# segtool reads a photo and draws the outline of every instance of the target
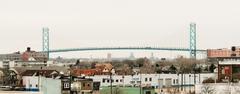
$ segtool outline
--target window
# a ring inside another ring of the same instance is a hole
[[[105,79],[102,79],[102,82],[105,83]]]
[[[36,87],[38,87],[38,84],[36,84]]]
[[[144,94],[151,94],[151,91],[146,91],[146,93]]]
[[[30,84],[29,87],[32,87],[32,84]]]
[[[83,87],[85,87],[85,83],[83,83]]]
[[[90,85],[91,84],[86,85],[89,87]]]
[[[109,83],[109,80],[106,81]]]
[[[175,84],[175,79],[173,79],[173,84]]]
[[[233,73],[239,73],[240,71],[240,66],[234,65],[233,64],[232,69]]]
[[[178,79],[176,79],[176,84],[179,84]]]
[[[119,82],[119,80],[116,80],[116,82]]]
[[[64,88],[69,88],[69,83],[64,83]]]
[[[149,78],[149,81],[152,81],[152,78]]]
[[[145,82],[147,82],[147,78],[145,78]]]
[[[120,78],[120,82],[123,82],[122,78],[121,80]]]
[[[137,83],[141,83],[141,81],[137,81]]]

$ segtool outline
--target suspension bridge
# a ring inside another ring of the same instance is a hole
[[[162,47],[97,47],[81,48],[74,48],[58,49],[50,49],[49,46],[49,29],[47,28],[43,28],[42,38],[43,44],[42,42],[43,49],[42,51],[47,53],[48,56],[48,58],[50,53],[67,52],[78,51],[89,51],[106,50],[155,50],[172,51],[180,51],[189,52],[190,56],[190,58],[195,58],[196,60],[196,56],[198,52],[203,53],[204,53],[207,51],[203,49],[197,49],[196,44],[196,25],[195,23],[191,23],[190,26],[190,31],[189,29],[190,36],[189,44],[189,48],[185,48],[165,47],[166,48]]]

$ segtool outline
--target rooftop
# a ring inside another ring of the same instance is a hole
[[[240,60],[238,60],[232,59],[234,60],[229,59],[231,60],[227,60],[219,61],[220,66],[221,65],[231,65],[229,64],[233,65],[232,64],[236,65],[240,65]]]

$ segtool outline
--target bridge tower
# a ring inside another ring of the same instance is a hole
[[[190,45],[189,43],[190,47],[189,50],[190,54],[190,58],[196,59],[196,48],[197,50],[196,45],[196,24],[195,23],[191,23],[190,26]]]
[[[46,54],[47,52],[47,57],[49,60],[49,28],[47,27],[45,27],[41,30],[43,30],[42,33],[42,45],[43,47],[42,52],[43,50]]]

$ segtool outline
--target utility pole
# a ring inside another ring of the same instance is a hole
[[[140,94],[142,94],[142,74],[140,72]]]
[[[180,81],[179,76],[179,72],[177,73],[178,79],[178,84],[177,82],[178,86],[178,92],[181,91],[179,89],[180,83],[179,79]]]
[[[161,91],[160,84],[161,86],[160,80],[161,82],[160,76],[160,72],[159,75],[159,80],[158,78],[159,88],[158,86],[159,90],[159,94]]]
[[[112,71],[111,73],[112,69],[111,68],[110,75],[110,84],[111,94],[113,94],[112,91]]]
[[[140,90],[140,94],[142,94],[142,75],[140,65],[139,63],[139,67],[140,77],[140,86],[139,84]]]
[[[183,91],[183,72],[181,72],[181,91]]]
[[[73,78],[71,74],[71,70],[69,68],[69,76],[70,80],[69,78],[69,83],[70,89],[69,87],[70,94],[73,94],[73,91],[71,89],[73,88],[71,87],[72,81],[73,79],[71,78]]]
[[[189,76],[189,93],[191,94],[191,73]]]
[[[113,72],[113,68],[111,68],[109,72],[110,72],[110,93],[113,94],[112,85],[113,80],[112,77]]]

